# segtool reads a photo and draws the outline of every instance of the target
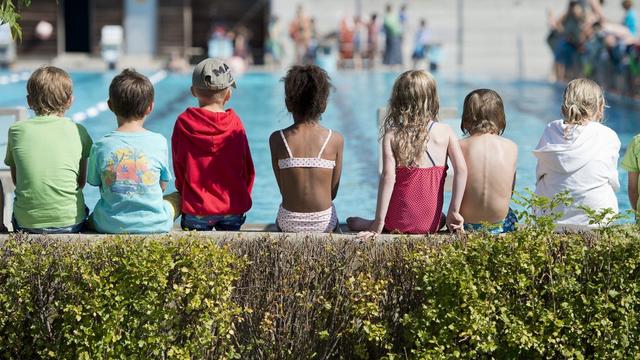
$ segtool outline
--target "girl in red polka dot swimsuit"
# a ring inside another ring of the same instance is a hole
[[[460,214],[460,208],[466,184],[467,169],[457,136],[449,126],[437,122],[439,103],[435,79],[428,72],[413,69],[402,74],[395,82],[389,102],[388,112],[381,127],[383,151],[383,171],[380,179],[375,220],[350,218],[346,221],[353,231],[365,231],[375,234],[383,231],[416,234],[434,233],[441,229],[445,224],[442,212],[443,204],[444,186],[448,157],[454,169],[452,196],[446,219],[446,224],[451,231],[462,231],[464,220]]]

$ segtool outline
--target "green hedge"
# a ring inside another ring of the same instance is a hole
[[[0,358],[249,358],[253,359],[414,358],[637,358],[640,354],[640,236],[636,227],[610,227],[589,235],[553,234],[544,223],[500,238],[480,233],[458,238],[446,236],[358,242],[352,239],[261,237],[225,239],[225,234],[216,235],[217,240],[194,235],[161,238],[117,237],[90,242],[72,241],[42,237],[12,239],[0,246]]]
[[[238,309],[230,299],[233,283],[237,278],[236,257],[221,249],[213,242],[204,240],[167,238],[160,240],[130,239],[118,237],[88,243],[84,242],[22,237],[4,242],[0,248],[0,346],[2,357],[22,359],[48,358],[65,359],[198,358],[223,356],[231,351],[231,319]]]
[[[587,238],[577,235],[555,235],[541,236],[529,231],[521,231],[501,239],[477,235],[437,250],[429,249],[412,254],[410,261],[418,280],[418,290],[422,297],[419,309],[405,314],[405,321],[415,356],[422,358],[469,358],[490,357],[507,359],[516,358],[637,358],[640,354],[640,238],[636,228],[628,228],[604,233]]]

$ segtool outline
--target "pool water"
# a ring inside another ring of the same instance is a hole
[[[377,108],[384,107],[397,72],[356,72],[332,73],[333,90],[328,108],[322,119],[323,124],[342,133],[345,139],[344,167],[338,195],[335,204],[341,220],[353,215],[372,217],[375,211],[378,179],[378,156],[376,118]],[[455,79],[439,78],[439,91],[441,108],[456,108],[460,116],[463,99],[469,91],[479,87],[495,89],[503,97],[507,118],[506,136],[518,144],[519,152],[516,189],[520,191],[535,186],[535,159],[532,152],[547,122],[560,118],[561,87],[541,82],[515,81],[511,82],[479,81],[472,79]],[[240,78],[229,105],[234,108],[245,124],[256,169],[256,178],[253,194],[253,207],[247,215],[247,222],[256,223],[273,222],[280,202],[280,195],[272,172],[268,144],[269,135],[275,130],[289,126],[291,119],[284,105],[283,85],[280,80],[283,74],[254,72],[245,74]],[[78,73],[73,73],[75,102],[68,114],[77,118],[87,118],[81,121],[95,140],[116,127],[115,117],[100,104],[106,100],[110,81],[115,73]],[[176,116],[187,107],[196,104],[189,91],[190,75],[169,74],[165,77],[155,75],[155,109],[146,122],[146,127],[170,139]],[[640,106],[634,101],[610,98],[605,123],[617,132],[623,145],[621,157],[634,134],[639,131],[637,116]],[[16,81],[0,82],[0,107],[26,106],[24,78],[13,78]],[[621,190],[618,195],[621,210],[629,209],[626,188],[626,173],[620,170]],[[100,197],[97,189],[88,184],[85,190],[87,204],[91,209]],[[0,142],[5,143],[8,124],[4,123],[0,128]],[[442,120],[459,131],[459,120]]]

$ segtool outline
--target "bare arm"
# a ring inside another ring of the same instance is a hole
[[[281,192],[282,187],[280,180],[280,176],[279,172],[278,161],[275,150],[278,145],[278,141],[282,142],[281,141],[277,132],[271,134],[269,141],[271,157],[272,167],[276,181]]]
[[[605,18],[603,9],[598,0],[589,0],[589,4],[596,18],[597,19],[594,19],[590,25],[597,21],[606,22],[606,18]]]
[[[377,200],[377,205],[375,219],[369,230],[373,232],[380,233],[384,230],[384,223],[396,178],[395,172],[396,168],[396,162],[393,153],[391,144],[393,137],[393,133],[386,133],[382,139],[383,153],[383,170],[380,177]]]
[[[160,181],[160,186],[162,190],[162,192],[165,192],[167,188],[167,185],[168,183],[164,181]]]
[[[515,190],[516,181],[517,177],[517,167],[518,151],[519,153],[518,148],[516,144],[513,144],[513,146],[515,150],[515,162],[514,169],[515,167],[516,171],[514,171],[514,174],[512,186],[512,197]]]
[[[635,211],[637,211],[637,204],[639,195],[638,192],[638,186],[639,172],[628,172],[628,195],[631,207]]]
[[[465,190],[467,178],[467,168],[464,158],[457,136],[449,128],[449,144],[447,149],[447,153],[451,160],[454,171],[454,175],[451,200],[448,211],[447,220],[447,226],[451,231],[463,230],[464,221],[463,217],[459,213],[463,195]]]
[[[344,143],[344,139],[340,136],[336,136],[338,143],[338,151],[336,157],[336,165],[333,171],[332,178],[332,201],[336,198],[338,192],[341,175],[342,169],[342,164]]]
[[[81,190],[86,184],[87,178],[87,158],[80,160],[79,169],[78,182],[78,186]]]

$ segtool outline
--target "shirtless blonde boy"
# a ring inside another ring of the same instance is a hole
[[[505,114],[502,99],[495,91],[487,89],[479,89],[471,92],[465,99],[461,127],[464,134],[469,136],[460,142],[468,171],[468,176],[460,212],[465,221],[464,227],[466,231],[473,231],[485,229],[494,234],[514,231],[517,219],[509,207],[510,201],[515,183],[516,165],[518,152],[517,145],[511,141],[501,136],[506,126]]]

